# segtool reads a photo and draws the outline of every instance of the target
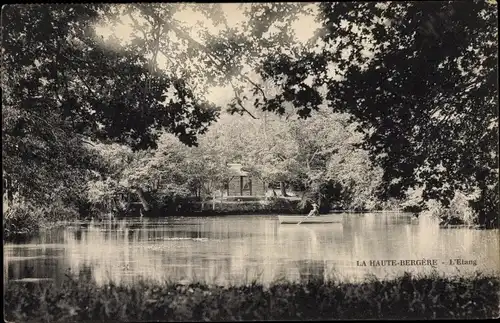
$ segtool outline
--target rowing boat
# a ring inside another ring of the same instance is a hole
[[[309,217],[304,215],[279,215],[278,217],[280,224],[297,224],[302,223],[300,224],[321,223],[342,223],[343,214],[327,214],[329,215],[313,216]]]

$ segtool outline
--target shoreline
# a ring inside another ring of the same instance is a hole
[[[43,231],[61,227],[69,223],[79,222],[84,223],[90,223],[93,219],[94,221],[121,220],[131,218],[141,218],[138,216],[129,216],[115,216],[111,217],[105,216],[95,218],[83,217],[72,220],[54,221],[45,221],[42,226],[31,231],[27,230],[18,232],[9,230],[5,225],[5,218],[4,221],[4,242],[14,242],[29,238]],[[295,212],[288,210],[256,210],[252,211],[246,210],[235,211],[207,210],[202,211],[186,212],[179,212],[162,217],[156,215],[144,216],[144,218],[155,219],[161,218],[204,217],[230,216],[259,215],[276,215],[280,214],[291,215],[304,215],[307,213]],[[325,214],[337,214],[342,213],[355,215],[360,214],[410,214],[411,212],[390,209],[388,210],[356,211],[352,210],[332,210]],[[482,230],[491,230],[500,229],[497,227],[488,227],[484,225],[471,225],[461,224],[459,225],[439,225],[439,229],[459,229]]]

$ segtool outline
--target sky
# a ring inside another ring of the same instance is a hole
[[[194,39],[203,42],[196,32],[205,28],[211,33],[216,34],[220,31],[222,27],[216,27],[200,13],[189,9],[185,9],[176,12],[173,17],[187,27],[193,28],[189,35]],[[307,6],[316,14],[308,15],[301,15],[292,27],[298,42],[304,44],[310,39],[321,26],[315,19],[318,12],[317,4],[312,3]],[[120,17],[122,23],[113,28],[109,25],[100,25],[96,26],[96,33],[106,39],[111,36],[117,37],[120,41],[125,43],[130,41],[134,31],[131,25],[132,21],[128,16],[124,15]],[[251,3],[237,4],[239,3],[225,3],[221,5],[230,28],[239,28],[247,22],[244,12],[245,7],[251,6]],[[209,101],[222,106],[228,103],[234,94],[230,87],[215,87],[210,88],[206,97]],[[169,63],[164,55],[159,53],[157,61],[159,68],[167,68]],[[205,4],[191,4],[195,6],[202,6]]]

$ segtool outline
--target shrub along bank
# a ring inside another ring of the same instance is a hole
[[[201,284],[183,285],[168,284],[162,285],[144,281],[131,286],[110,285],[99,286],[92,282],[70,279],[60,285],[49,283],[32,283],[8,282],[4,295],[5,301],[5,320],[10,321],[74,322],[79,321],[212,321],[260,320],[383,319],[394,319],[493,318],[499,316],[499,277],[478,276],[470,278],[416,277],[405,275],[400,278],[388,281],[373,280],[358,284],[315,281],[303,283],[276,283],[267,288],[257,284],[227,287],[211,286]]]

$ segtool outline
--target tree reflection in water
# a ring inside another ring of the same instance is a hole
[[[100,285],[109,281],[131,283],[141,278],[158,281],[195,281],[211,283],[232,284],[248,283],[254,280],[268,284],[280,278],[292,281],[317,280],[358,280],[371,273],[383,278],[389,274],[393,276],[411,268],[398,266],[393,268],[385,267],[356,266],[357,260],[384,259],[447,259],[465,257],[477,260],[478,266],[459,268],[462,275],[466,270],[487,273],[500,265],[498,250],[498,230],[441,229],[421,216],[415,223],[408,221],[402,216],[370,215],[346,215],[343,224],[320,224],[280,225],[276,218],[271,216],[243,216],[206,218],[160,219],[131,219],[96,222],[85,225],[74,223],[67,227],[43,233],[29,242],[4,245],[4,275],[8,279],[52,279],[62,280],[68,268],[75,273],[82,269]],[[452,274],[456,273],[456,267],[440,266],[439,270]],[[429,268],[415,267],[421,274]]]

